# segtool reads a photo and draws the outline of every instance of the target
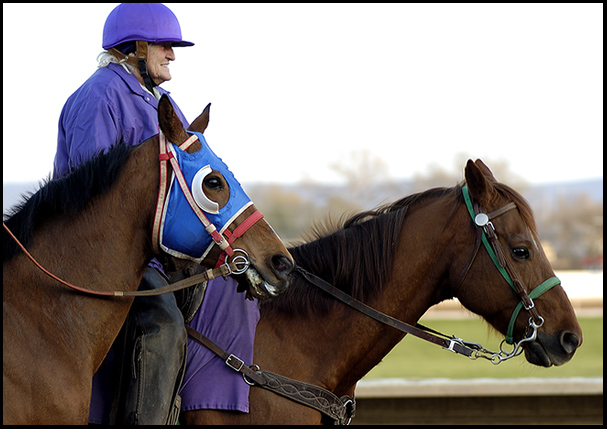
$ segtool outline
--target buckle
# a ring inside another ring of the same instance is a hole
[[[443,349],[448,350],[452,352],[457,353],[457,352],[454,348],[454,347],[456,344],[460,344],[461,345],[462,340],[458,338],[454,337],[450,339],[449,340],[449,346],[447,347],[442,347]]]
[[[240,275],[247,271],[250,265],[250,260],[249,256],[245,250],[239,249],[234,249],[234,254],[239,252],[244,255],[237,255],[233,257],[232,262],[237,266],[236,270],[232,270],[230,274]],[[226,265],[227,263],[227,257],[226,259]]]
[[[530,303],[531,304],[527,305],[524,300],[522,300],[524,309],[528,311],[534,308],[534,302],[530,297],[529,299]]]
[[[225,362],[228,366],[237,371],[241,371],[240,370],[244,365],[244,361],[232,354],[230,354],[226,360]]]

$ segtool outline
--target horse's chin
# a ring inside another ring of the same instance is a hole
[[[251,295],[253,297],[262,300],[272,298],[280,294],[284,290],[279,287],[272,285],[263,278],[255,268],[249,267],[244,275],[248,286],[247,292],[247,296]]]
[[[554,365],[559,366],[569,361],[573,356],[574,352],[568,353],[561,348],[558,344],[558,340],[546,334],[540,333],[539,332],[537,340],[527,343],[524,350],[526,359],[530,363],[538,366],[547,367]]]
[[[545,367],[549,367],[553,365],[553,363],[548,353],[544,349],[539,342],[535,341],[527,344],[525,348],[525,356],[528,362],[535,365]]]

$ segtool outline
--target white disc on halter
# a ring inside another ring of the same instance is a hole
[[[212,168],[208,165],[199,170],[194,177],[192,183],[191,189],[193,198],[199,207],[204,211],[211,214],[215,214],[219,213],[219,204],[209,199],[206,195],[203,190],[203,181],[206,176],[211,173]]]
[[[476,225],[479,226],[484,226],[488,224],[489,222],[489,217],[484,213],[478,213],[475,218],[474,220]]]

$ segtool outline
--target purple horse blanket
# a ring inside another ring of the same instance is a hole
[[[240,358],[248,365],[253,363],[253,346],[256,326],[259,319],[257,300],[252,301],[244,299],[244,294],[236,292],[237,286],[236,281],[228,277],[226,281],[222,278],[209,281],[203,303],[189,325],[218,344],[222,348]],[[182,411],[190,411],[200,409],[227,410],[249,412],[249,385],[245,383],[241,375],[227,366],[224,361],[203,346],[188,338],[186,370],[180,393],[182,400]],[[99,424],[108,424],[113,392],[111,369],[113,358],[109,353],[105,363],[94,376],[96,381],[92,392],[89,422]]]

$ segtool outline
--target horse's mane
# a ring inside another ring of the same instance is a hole
[[[370,302],[378,296],[392,270],[395,251],[402,225],[409,208],[422,203],[444,197],[453,196],[454,204],[450,211],[452,215],[463,202],[462,191],[463,183],[451,188],[435,188],[408,196],[373,210],[361,212],[348,218],[344,218],[333,224],[326,222],[315,227],[304,243],[288,248],[298,265],[322,278],[355,298],[364,302]],[[289,317],[306,316],[313,313],[326,315],[338,301],[310,284],[300,275],[296,273],[291,278],[292,285],[282,294],[271,300],[261,302],[260,307],[264,315],[280,314]],[[537,232],[530,206],[520,194],[506,185],[494,182],[497,191],[516,203],[523,219],[536,236]]]
[[[57,216],[77,216],[92,198],[103,194],[114,185],[122,170],[131,152],[131,147],[119,143],[113,147],[106,153],[94,157],[69,174],[56,180],[47,179],[41,183],[41,187],[38,191],[23,196],[21,202],[14,206],[4,218],[6,224],[12,232],[26,248],[31,244],[34,229],[43,222]],[[3,262],[9,261],[20,249],[3,228]]]
[[[461,187],[454,188],[435,188],[408,196],[375,209],[358,213],[348,218],[343,218],[333,225],[326,223],[315,226],[310,236],[304,243],[288,249],[298,265],[322,278],[357,299],[366,302],[374,299],[380,292],[392,270],[392,264],[402,225],[409,208],[418,204],[460,191]],[[262,302],[261,307],[264,314],[279,313],[287,315],[305,316],[312,311],[322,314],[328,312],[336,300],[327,296],[317,288],[311,286],[297,273],[291,276],[292,284],[286,292],[271,300]]]

